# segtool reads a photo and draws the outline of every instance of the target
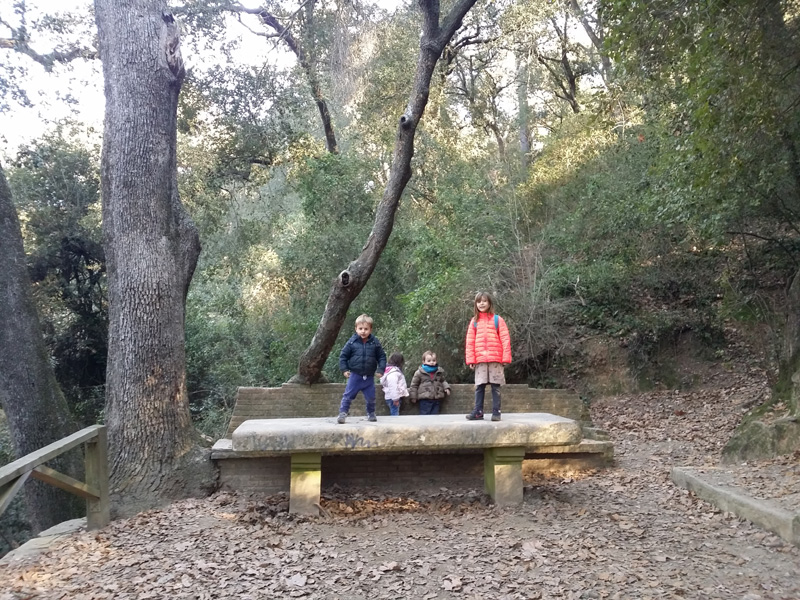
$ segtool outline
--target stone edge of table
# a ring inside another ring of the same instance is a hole
[[[560,445],[535,445],[526,447],[526,457],[536,457],[540,455],[564,455],[595,454],[602,455],[609,460],[613,458],[614,454],[613,443],[609,441],[588,439],[584,438],[578,444]],[[233,450],[231,438],[221,438],[211,448],[211,460],[222,460],[238,458],[268,457],[289,456],[288,452],[257,453],[247,452],[237,452]],[[413,453],[418,454],[436,454],[437,450],[416,449]],[[482,449],[468,449],[463,452],[476,453]],[[454,450],[445,449],[441,452],[450,453]]]
[[[347,424],[337,424],[335,418],[258,419],[245,421],[232,433],[230,451],[243,456],[292,454],[303,452],[316,452],[327,454],[374,451],[396,452],[420,450],[463,450],[496,447],[573,446],[581,442],[582,436],[580,424],[573,420],[546,413],[516,413],[504,415],[502,421],[492,423],[487,416],[486,421],[469,422],[461,415],[387,417],[375,422],[369,422],[362,418],[350,418]],[[214,450],[225,451],[229,449],[218,448]]]

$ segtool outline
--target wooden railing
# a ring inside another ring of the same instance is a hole
[[[4,512],[11,501],[29,477],[40,480],[87,500],[87,529],[100,529],[110,522],[110,513],[107,442],[106,426],[96,425],[86,428],[0,468],[0,515]],[[82,444],[85,444],[85,483],[58,472],[44,465],[48,461]]]

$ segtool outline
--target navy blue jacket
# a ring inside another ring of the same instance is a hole
[[[359,375],[373,376],[378,371],[383,373],[387,360],[386,355],[378,339],[372,334],[363,342],[357,333],[354,333],[342,349],[339,360],[339,367],[341,372],[350,371]]]

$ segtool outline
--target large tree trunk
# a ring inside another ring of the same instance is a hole
[[[56,381],[43,339],[37,312],[31,295],[30,280],[27,270],[19,221],[4,174],[0,167],[0,258],[4,265],[5,277],[0,292],[0,401],[8,419],[16,456],[21,457],[75,432],[77,427],[70,415],[66,401]],[[37,532],[60,522],[85,514],[85,502],[50,485],[30,479],[24,486],[28,516],[32,526]],[[73,452],[51,461],[48,465],[59,471],[78,479],[82,479],[82,458],[78,452]]]
[[[800,417],[800,272],[795,276],[789,291],[787,304],[788,316],[784,337],[783,354],[785,358],[781,367],[785,379],[791,384],[787,402],[789,417],[794,424],[794,436],[793,449],[800,447],[800,425],[797,424]]]
[[[440,24],[440,6],[438,0],[419,0],[423,16],[423,28],[420,44],[420,49],[412,91],[406,110],[399,118],[393,159],[388,182],[376,211],[374,226],[360,254],[333,282],[324,313],[316,332],[309,346],[301,356],[297,375],[293,378],[293,382],[310,384],[320,381],[323,366],[334,345],[337,336],[345,320],[348,308],[366,284],[376,265],[392,231],[395,214],[403,191],[411,176],[410,165],[414,150],[414,140],[416,129],[423,115],[429,96],[431,78],[438,59],[446,45],[460,26],[463,18],[477,0],[458,0]]]
[[[106,102],[101,173],[103,210],[103,228],[109,284],[109,340],[106,397],[106,421],[109,433],[111,490],[115,514],[128,514],[183,497],[207,493],[212,483],[212,464],[197,445],[190,417],[186,388],[184,336],[185,298],[200,250],[197,231],[181,204],[178,196],[176,162],[176,126],[177,102],[184,74],[176,25],[163,0],[95,0],[95,10],[104,75]]]

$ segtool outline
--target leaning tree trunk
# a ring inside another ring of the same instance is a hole
[[[31,284],[27,270],[19,221],[4,174],[0,167],[0,258],[5,267],[4,283],[0,289],[0,312],[3,316],[0,322],[0,402],[7,415],[16,456],[21,457],[75,432],[77,427],[70,415],[66,401],[56,381],[43,339],[39,320],[31,293]],[[28,516],[32,526],[38,532],[60,522],[85,514],[85,503],[73,496],[41,482],[29,480],[24,487]],[[82,479],[82,457],[77,453],[70,453],[47,463],[57,470],[78,479]]]
[[[106,421],[109,433],[111,490],[115,514],[128,514],[175,499],[207,492],[211,483],[211,463],[196,443],[186,393],[184,325],[186,294],[200,250],[197,231],[180,202],[177,189],[176,146],[177,102],[184,74],[179,48],[178,29],[163,0],[94,0],[104,76],[106,103],[101,172],[104,240],[107,262],[109,294],[109,336],[106,399]]]
[[[414,140],[416,129],[423,115],[429,96],[431,78],[438,59],[446,45],[460,26],[463,18],[477,0],[458,0],[440,24],[440,5],[438,0],[419,0],[423,16],[423,28],[420,44],[420,49],[412,91],[406,110],[399,118],[393,159],[388,182],[376,211],[374,226],[360,254],[333,282],[322,318],[310,345],[301,356],[297,374],[291,381],[310,384],[320,381],[323,366],[334,345],[337,336],[344,322],[349,306],[367,283],[387,243],[393,227],[394,219],[401,195],[411,176],[410,165],[414,150]]]

